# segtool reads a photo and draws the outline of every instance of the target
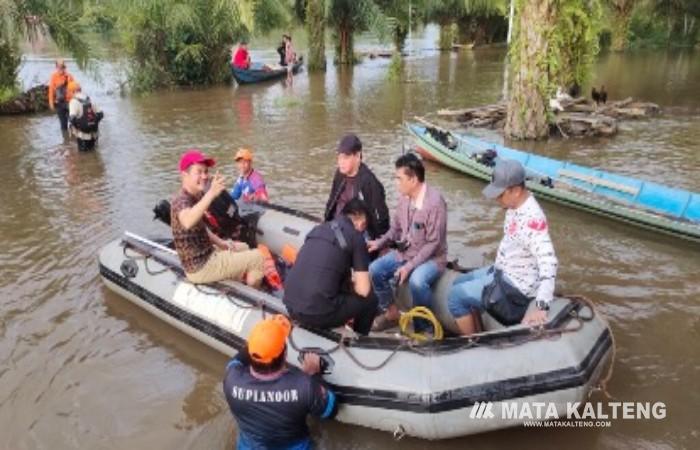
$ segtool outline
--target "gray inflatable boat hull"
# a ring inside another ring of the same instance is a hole
[[[495,418],[486,420],[470,418],[475,402],[492,402],[494,412],[500,411],[503,402],[553,402],[560,416],[565,416],[567,402],[584,402],[599,378],[611,355],[611,333],[604,320],[595,315],[574,332],[563,333],[555,339],[533,339],[531,331],[520,326],[492,330],[476,339],[448,338],[438,342],[415,345],[389,337],[361,337],[338,347],[341,334],[336,330],[320,330],[295,327],[290,338],[288,362],[297,365],[298,349],[309,348],[327,350],[331,367],[324,377],[341,399],[337,421],[429,439],[450,438],[520,425],[524,420]],[[185,333],[228,356],[233,356],[242,348],[252,327],[267,314],[286,311],[280,299],[236,282],[197,286],[186,281],[174,251],[155,242],[128,233],[106,245],[99,254],[100,273],[107,287]],[[314,221],[268,208],[258,220],[258,240],[277,254],[285,244],[299,248]],[[573,326],[574,315],[590,316],[592,311],[566,298],[556,298],[548,327]],[[446,291],[456,273],[448,270],[437,285],[434,308],[439,318],[450,327],[450,318],[446,308]],[[411,302],[404,291],[402,303]],[[372,369],[386,361],[382,368]]]

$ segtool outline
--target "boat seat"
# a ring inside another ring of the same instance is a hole
[[[558,177],[564,177],[569,178],[595,186],[599,186],[618,191],[634,196],[638,195],[639,189],[637,188],[601,178],[596,176],[588,175],[565,169],[561,169],[558,173]]]

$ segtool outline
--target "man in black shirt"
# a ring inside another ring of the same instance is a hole
[[[238,423],[239,434],[237,448],[242,450],[268,448],[296,450],[313,448],[305,418],[310,414],[323,419],[332,418],[337,410],[337,406],[334,393],[325,386],[320,376],[320,355],[310,352],[304,354],[301,370],[286,364],[286,341],[292,327],[286,317],[277,315],[258,322],[251,331],[246,347],[228,364],[223,384],[225,396],[231,411]]]
[[[344,325],[349,319],[354,319],[353,326],[357,333],[365,335],[369,333],[377,308],[377,300],[372,291],[368,270],[369,262],[369,255],[363,233],[367,226],[367,211],[364,202],[356,198],[349,201],[345,206],[340,217],[315,227],[309,232],[293,267],[287,276],[285,286],[284,302],[291,317],[307,326],[322,328],[331,328]]]
[[[332,184],[331,192],[325,209],[324,220],[329,221],[340,216],[346,203],[355,197],[365,202],[368,211],[367,220],[367,234],[370,240],[376,239],[388,231],[390,223],[389,212],[386,203],[384,187],[372,172],[362,161],[362,144],[359,138],[353,134],[348,134],[341,139],[337,149],[337,167]]]

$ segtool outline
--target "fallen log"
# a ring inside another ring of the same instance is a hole
[[[579,113],[561,113],[556,116],[554,123],[556,130],[564,137],[590,137],[601,136],[605,137],[615,135],[618,130],[617,120],[613,118],[601,115],[590,115]]]
[[[25,92],[20,94],[16,97],[0,104],[0,115],[12,115],[27,114],[41,112],[48,110],[48,85],[40,85],[32,88]]]
[[[553,134],[565,137],[604,136],[614,135],[618,131],[617,119],[638,119],[659,114],[660,108],[656,104],[645,102],[635,102],[631,97],[601,105],[596,104],[583,97],[574,98],[566,97],[562,97],[552,100],[558,110],[555,114],[551,129]],[[437,112],[438,116],[445,119],[456,121],[464,126],[470,127],[500,129],[504,127],[507,111],[507,104],[502,102],[494,104],[471,108],[455,109],[442,109]]]

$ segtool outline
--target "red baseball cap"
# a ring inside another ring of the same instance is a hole
[[[200,151],[196,149],[190,149],[185,153],[181,156],[179,164],[179,170],[182,172],[187,170],[191,165],[200,163],[210,167],[214,166],[216,163],[214,159],[206,156]]]

